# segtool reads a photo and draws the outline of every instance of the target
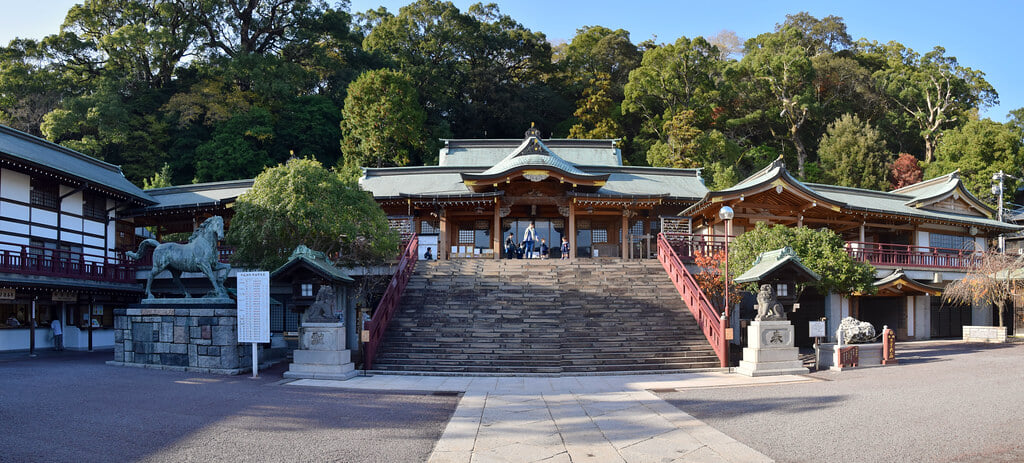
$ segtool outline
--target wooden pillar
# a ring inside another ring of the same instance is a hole
[[[574,200],[570,200],[569,208],[568,227],[569,253],[569,259],[574,260],[575,258],[577,242],[576,244],[575,204]]]
[[[94,315],[94,298],[90,296],[88,307],[89,314],[87,323],[88,337],[88,351],[91,352],[93,351],[93,328],[92,319]],[[68,323],[64,323],[63,327],[66,331],[67,324]]]
[[[628,222],[628,210],[625,208],[623,208],[622,213],[622,223],[620,233],[620,250],[620,258],[627,259],[628,247]]]
[[[439,215],[439,242],[438,247],[439,247],[437,255],[439,259],[447,260],[450,259],[450,248],[448,236],[449,228],[445,210],[441,208]]]
[[[859,227],[859,241],[863,243],[864,241],[865,243],[865,224],[866,223],[862,222]]]
[[[496,260],[500,260],[502,251],[502,233],[500,211],[500,199],[495,199],[494,203],[493,222],[492,226],[493,230],[492,235],[492,242],[493,258]]]

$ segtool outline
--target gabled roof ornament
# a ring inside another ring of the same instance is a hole
[[[525,133],[524,139],[534,138],[538,139],[542,138],[540,130],[535,127],[535,123],[531,121],[531,127]]]

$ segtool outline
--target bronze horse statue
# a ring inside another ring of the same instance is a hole
[[[191,236],[186,244],[173,243],[160,243],[154,239],[146,239],[140,245],[137,252],[126,252],[127,257],[138,260],[144,255],[148,247],[153,247],[152,266],[145,288],[147,299],[154,299],[151,288],[154,277],[166,269],[170,271],[174,280],[183,292],[186,298],[192,297],[180,279],[181,272],[201,272],[208,278],[213,286],[213,297],[230,297],[223,284],[231,269],[230,265],[218,261],[217,242],[224,237],[224,223],[222,217],[214,216],[205,220]],[[222,269],[224,276],[219,276]]]

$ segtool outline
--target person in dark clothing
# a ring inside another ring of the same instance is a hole
[[[507,259],[515,258],[516,252],[516,244],[514,234],[510,232],[505,242],[505,254]]]
[[[545,239],[542,238],[540,241],[540,245],[539,249],[540,253],[540,257],[543,259],[547,259],[548,258],[549,250],[550,250],[548,244],[547,244]]]

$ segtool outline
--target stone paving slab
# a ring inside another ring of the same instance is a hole
[[[434,463],[533,462],[767,462],[771,459],[672,406],[651,392],[695,388],[748,386],[813,381],[803,376],[748,377],[722,372],[662,375],[580,376],[546,377],[471,377],[382,375],[357,377],[347,381],[301,379],[287,384],[301,386],[400,391],[463,392],[463,397],[428,460]]]

